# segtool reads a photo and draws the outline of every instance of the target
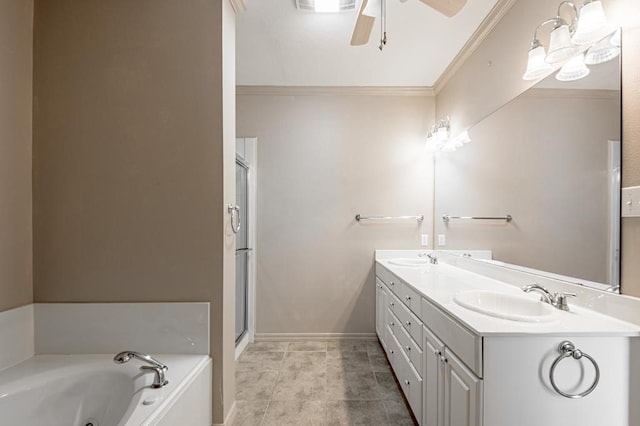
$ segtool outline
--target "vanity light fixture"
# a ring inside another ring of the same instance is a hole
[[[590,44],[599,40],[612,30],[607,23],[601,0],[586,0],[579,12],[579,18],[577,23],[577,27],[571,41],[577,44]]]
[[[605,36],[611,29],[606,20],[600,0],[585,0],[583,5],[579,10],[572,1],[563,1],[559,4],[555,18],[545,20],[537,26],[534,32],[533,40],[530,46],[526,71],[523,76],[523,80],[536,80],[547,75],[554,69],[553,65],[568,61],[562,68],[557,77],[560,81],[570,81],[582,78],[589,74],[589,70],[584,63],[595,64],[605,62],[618,56],[619,50],[611,41],[612,37],[608,38],[607,43],[598,43],[598,47],[592,45],[592,51],[586,55],[582,54],[586,45],[593,43]],[[549,24],[554,24],[549,36],[549,47],[547,55],[544,46],[540,41],[538,37],[539,30]],[[560,16],[564,7],[572,12],[572,18],[570,23]]]

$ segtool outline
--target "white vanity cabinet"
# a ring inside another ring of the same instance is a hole
[[[444,342],[425,326],[423,330],[424,364],[423,409],[422,426],[481,426],[482,388],[482,380],[478,377],[448,348]],[[428,303],[425,299],[424,303]]]

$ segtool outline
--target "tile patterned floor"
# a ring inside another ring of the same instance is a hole
[[[372,425],[415,426],[414,422],[381,347],[377,341],[355,340],[343,340],[326,342],[310,341],[280,342],[261,342],[249,345],[236,364],[236,395],[237,413],[233,426],[338,425]]]

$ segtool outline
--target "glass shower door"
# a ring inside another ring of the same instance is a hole
[[[235,337],[236,344],[240,341],[248,329],[248,257],[251,250],[249,246],[248,231],[248,167],[241,160],[236,160],[236,201],[239,208],[240,221],[241,221],[240,229],[236,235],[236,251],[235,255],[236,261],[236,320]]]

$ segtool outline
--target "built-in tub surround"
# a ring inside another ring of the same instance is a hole
[[[161,389],[152,389],[153,374],[140,374],[139,366],[134,363],[126,365],[115,364],[111,355],[38,355],[24,362],[0,372],[0,412],[2,423],[9,426],[45,424],[51,426],[64,426],[80,424],[135,426],[184,424],[203,426],[211,426],[211,359],[204,355],[156,355],[169,366],[167,385]]]
[[[90,304],[35,304],[0,313],[0,396],[0,417],[9,425],[39,424],[66,425],[92,418],[98,420],[97,424],[144,425],[174,425],[179,424],[212,425],[212,364],[209,355],[209,303],[128,303]],[[169,367],[165,373],[168,384],[158,389],[147,387],[154,382],[154,371],[140,372],[140,363],[115,364],[113,355],[126,350],[150,354]]]
[[[377,301],[376,326],[379,337],[416,416],[422,424],[431,424],[434,413],[441,413],[438,401],[444,398],[444,416],[456,416],[455,425],[529,426],[569,424],[627,426],[638,422],[632,403],[638,396],[636,360],[640,335],[640,321],[628,322],[634,319],[628,312],[640,309],[638,300],[578,286],[445,252],[433,252],[439,262],[418,267],[393,265],[389,259],[412,256],[410,252],[376,252]],[[493,292],[541,304],[538,294],[524,294],[521,286],[540,282],[554,292],[575,291],[579,297],[569,300],[569,312],[552,307],[553,321],[523,322],[519,318],[503,319],[460,306],[454,299],[472,290]],[[558,351],[562,342],[568,340],[598,365],[597,370],[586,356],[577,360]],[[591,393],[581,398],[569,399],[559,393],[578,394],[592,389]],[[626,311],[613,312],[609,310],[612,304],[626,307]]]

